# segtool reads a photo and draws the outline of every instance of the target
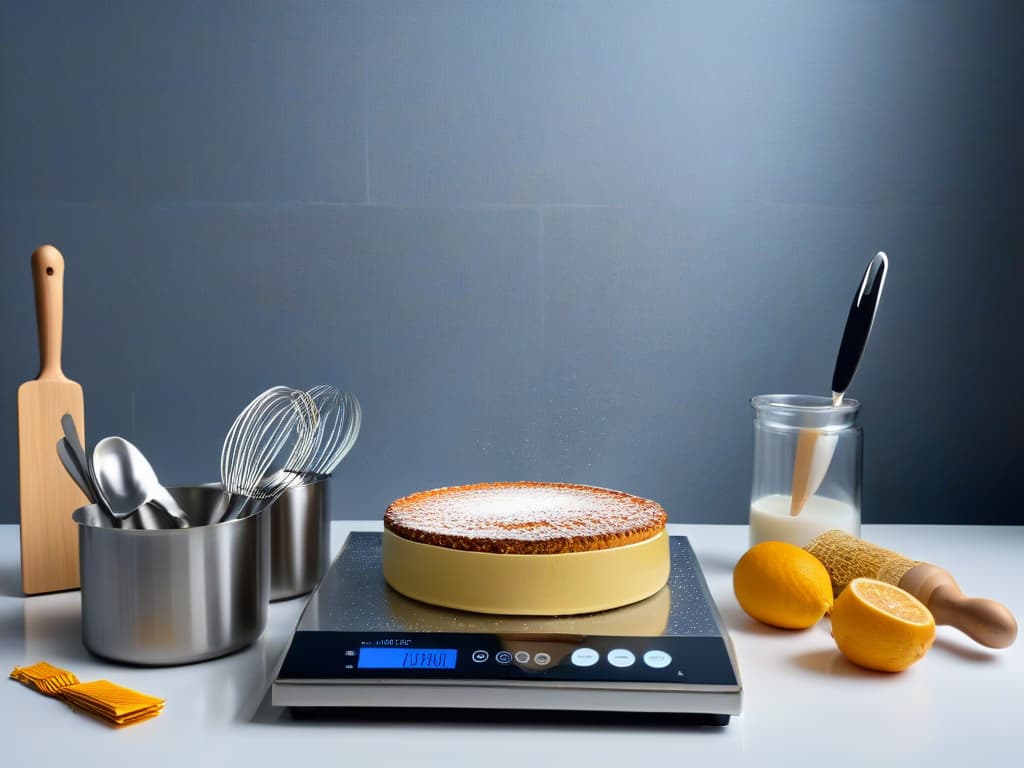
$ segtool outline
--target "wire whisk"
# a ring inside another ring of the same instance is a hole
[[[288,463],[286,469],[319,478],[331,475],[353,446],[359,434],[362,420],[361,406],[352,392],[342,392],[332,385],[318,385],[307,391],[319,414],[319,422],[317,428],[316,444],[307,462],[303,465]]]
[[[287,489],[301,480],[301,475],[283,470],[287,467],[305,467],[316,448],[321,431],[319,411],[313,399],[308,393],[285,386],[275,386],[258,395],[239,413],[228,432],[222,448],[220,468],[223,487],[233,497],[221,521],[237,518],[246,512],[251,500],[264,501],[269,504]]]

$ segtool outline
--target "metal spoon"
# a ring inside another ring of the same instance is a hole
[[[186,515],[164,486],[161,485],[153,469],[142,453],[128,441],[117,436],[104,438],[96,445],[93,452],[93,460],[100,497],[114,516],[120,519],[127,517],[147,503],[154,503],[160,506],[174,519],[179,527],[190,527]]]
[[[840,406],[856,371],[871,331],[887,273],[888,259],[884,252],[878,252],[868,265],[852,302],[837,355],[832,382],[832,407]],[[805,428],[798,436],[793,475],[790,514],[794,516],[799,514],[807,500],[815,493],[826,475],[838,442],[838,435]]]

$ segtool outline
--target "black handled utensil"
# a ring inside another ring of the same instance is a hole
[[[888,264],[887,254],[879,251],[868,265],[852,301],[837,356],[832,383],[832,402],[834,407],[840,405],[857,369],[871,331],[883,288]],[[807,501],[817,490],[826,475],[837,445],[837,435],[823,434],[815,429],[802,429],[798,436],[791,488],[790,516],[798,515]]]
[[[861,359],[872,328],[884,285],[888,264],[887,255],[883,252],[878,252],[868,265],[856,294],[851,305],[838,352],[832,382],[833,405],[839,405],[853,378]]]

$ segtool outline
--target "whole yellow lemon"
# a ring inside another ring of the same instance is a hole
[[[823,564],[807,551],[787,542],[767,541],[755,545],[742,556],[734,568],[733,577],[734,592],[740,605],[750,616],[766,624],[787,629],[804,629],[814,625],[833,608],[833,594],[829,575]]]

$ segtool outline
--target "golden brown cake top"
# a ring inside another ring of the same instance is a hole
[[[550,554],[607,549],[646,540],[664,529],[667,518],[663,508],[655,502],[618,491],[579,485],[531,482],[500,482],[451,487],[419,492],[392,502],[385,513],[384,524],[388,530],[406,539],[452,549],[509,554]]]

